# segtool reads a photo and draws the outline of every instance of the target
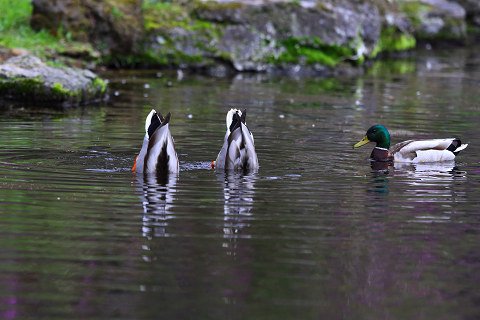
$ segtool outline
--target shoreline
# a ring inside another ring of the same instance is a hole
[[[181,1],[162,2],[153,0],[105,0],[101,2],[86,0],[82,2],[66,0],[60,8],[46,0],[18,0],[8,17],[0,24],[0,67],[8,58],[26,55],[37,56],[49,67],[64,70],[68,67],[98,71],[109,69],[180,69],[216,77],[226,77],[241,73],[260,73],[298,77],[322,77],[364,74],[376,60],[409,56],[422,45],[433,50],[437,47],[452,46],[468,46],[480,36],[480,5],[468,7],[468,0],[418,0],[390,2],[385,0],[267,1]],[[9,87],[9,96],[17,96],[14,86],[2,84]],[[7,10],[7,0],[0,0],[0,9]],[[106,94],[106,84],[101,84],[99,93]],[[46,91],[54,91],[61,86],[57,84]],[[21,88],[23,97],[32,98]]]

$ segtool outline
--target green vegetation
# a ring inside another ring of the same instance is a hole
[[[153,0],[143,0],[142,8],[144,23],[144,28],[146,32],[162,30],[167,31],[176,28],[181,28],[188,31],[203,31],[207,33],[213,32],[212,36],[218,35],[219,27],[211,22],[195,18],[195,14],[191,12],[189,6],[168,2],[160,2]],[[218,5],[234,6],[238,6],[238,3],[228,4],[220,4]],[[198,3],[198,6],[202,6],[207,4],[202,3]],[[211,6],[210,3],[208,9]]]
[[[282,42],[281,44],[284,50],[278,57],[273,57],[269,59],[269,62],[274,63],[298,63],[303,61],[309,64],[313,64],[317,63],[332,67],[338,64],[339,62],[347,60],[355,55],[351,48],[325,44],[319,38],[291,38]]]
[[[31,29],[29,25],[29,20],[32,13],[32,6],[30,0],[0,0],[0,12],[2,12],[2,17],[0,20],[0,45],[10,48],[23,48],[31,50],[36,48],[43,49],[47,47],[54,49],[59,47],[58,39],[45,31],[36,32]]]
[[[113,18],[119,20],[124,18],[125,16],[125,15],[121,10],[114,6],[113,6],[110,13]]]
[[[27,22],[30,17],[32,9],[31,5],[29,0],[0,0],[0,9],[2,13],[2,19],[0,19],[0,32],[4,32],[6,30],[11,30],[20,27]]]
[[[215,47],[211,45],[212,41],[216,41],[220,38],[222,33],[220,25],[211,22],[198,19],[190,11],[191,7],[173,2],[161,2],[153,0],[144,0],[142,7],[144,22],[144,29],[147,34],[151,34],[155,36],[159,45],[155,48],[146,48],[143,53],[130,56],[114,57],[109,61],[117,65],[134,66],[157,65],[176,65],[184,63],[188,64],[205,63],[211,60],[203,54],[209,52],[215,55],[216,51]],[[178,48],[177,44],[184,41],[190,43],[192,50],[188,53]],[[179,28],[187,32],[182,37],[176,32]],[[191,36],[195,33],[195,37]]]
[[[374,58],[378,53],[383,52],[388,52],[403,51],[415,48],[416,44],[416,40],[414,36],[409,34],[398,31],[395,27],[387,27],[382,29],[380,38],[376,46],[371,55]]]
[[[107,82],[102,79],[98,77],[97,77],[93,80],[92,84],[94,88],[100,88],[100,93],[103,94],[106,92],[107,88]]]
[[[213,13],[219,12],[220,11],[235,10],[240,8],[244,5],[240,2],[227,2],[205,1],[198,1],[195,5],[195,9],[198,9],[204,11],[209,11]]]
[[[77,97],[81,97],[78,93],[65,88],[62,84],[57,82],[50,87],[51,93],[45,88],[45,84],[42,78],[39,77],[35,78],[26,78],[18,77],[20,78],[8,79],[0,79],[0,95],[8,98],[14,96],[18,98],[19,94],[23,99],[40,101],[45,100],[68,100]]]
[[[176,4],[159,2],[150,0],[144,0],[142,7],[145,31],[148,31],[160,29],[168,29],[176,27],[186,28],[191,24],[191,20],[186,10],[181,6]]]
[[[72,41],[68,33],[63,34],[60,29],[59,35],[55,36],[45,30],[35,31],[30,27],[30,18],[32,14],[32,7],[31,0],[0,0],[0,12],[2,12],[2,16],[0,19],[0,46],[8,48],[20,48],[25,49],[42,58],[50,58],[55,53],[62,53],[74,51],[90,52],[94,51],[91,45],[87,43],[83,43]]]
[[[0,79],[0,96],[8,97],[14,94],[16,95],[20,95],[23,97],[27,97],[29,96],[34,97],[37,93],[42,92],[43,88],[43,80],[40,78],[22,78],[18,78],[10,79]]]
[[[72,103],[80,101],[83,96],[83,92],[80,90],[73,90],[66,88],[61,82],[55,82],[49,87],[45,85],[45,81],[40,77],[34,78],[29,78],[17,77],[19,78],[7,79],[0,79],[0,96],[7,99],[14,98],[14,100],[31,101],[35,101],[39,102],[44,101],[64,101]],[[96,77],[87,89],[90,95],[101,96],[106,92],[107,84],[103,79]]]
[[[74,92],[70,90],[65,88],[61,83],[55,82],[52,86],[51,88],[53,96],[54,97],[59,100],[66,99],[77,96],[78,95]]]

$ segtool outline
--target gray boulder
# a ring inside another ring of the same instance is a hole
[[[82,104],[99,101],[106,98],[106,82],[91,71],[66,67],[53,67],[45,64],[37,57],[30,55],[25,55],[11,58],[0,65],[0,100],[5,102],[38,105],[44,105],[56,107],[76,106]]]
[[[145,46],[152,55],[158,57],[166,57],[171,61],[200,67],[222,63],[229,65],[236,71],[266,71],[275,66],[282,67],[300,65],[307,65],[323,71],[325,67],[332,68],[346,61],[360,61],[375,54],[381,30],[382,17],[377,7],[369,1],[328,0],[307,2],[266,1],[234,2],[225,3],[212,1],[197,3],[190,15],[190,20],[184,22],[185,30],[177,26],[168,28],[164,22],[161,28],[150,30]],[[193,27],[198,20],[199,27]]]
[[[465,9],[466,13],[466,17],[468,21],[477,26],[480,26],[480,1],[478,0],[454,0],[459,4]]]
[[[418,40],[435,41],[451,40],[460,41],[465,40],[467,35],[466,20],[466,11],[459,3],[451,1],[445,0],[399,0],[398,4],[402,12],[407,15],[413,28],[413,33]]]

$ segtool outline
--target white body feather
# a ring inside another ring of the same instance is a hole
[[[423,163],[436,162],[451,161],[455,159],[455,154],[447,149],[455,139],[451,138],[446,139],[437,139],[412,141],[398,149],[398,145],[405,144],[406,142],[396,145],[391,148],[395,163],[396,162]],[[458,152],[466,148],[469,144],[463,144],[453,152]]]

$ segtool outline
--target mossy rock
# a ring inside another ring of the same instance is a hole
[[[230,63],[236,71],[265,71],[277,66],[296,65],[315,65],[334,67],[347,59],[355,65],[361,64],[370,53],[380,32],[380,14],[374,5],[366,1],[354,2],[342,1],[338,2],[330,1],[314,7],[305,6],[298,1],[286,2],[264,2],[257,4],[237,1],[233,2],[203,1],[192,11],[194,17],[220,27],[210,54],[215,58]]]
[[[467,35],[466,22],[466,13],[464,8],[457,3],[449,1],[439,0],[426,1],[416,0],[402,0],[398,2],[399,10],[405,14],[410,21],[413,30],[413,34],[417,40],[428,41],[464,41]]]
[[[100,101],[106,98],[107,83],[92,72],[87,70],[64,67],[52,67],[42,62],[39,58],[28,55],[8,59],[4,64],[0,65],[0,94],[1,100],[11,103],[57,107],[73,106]]]

